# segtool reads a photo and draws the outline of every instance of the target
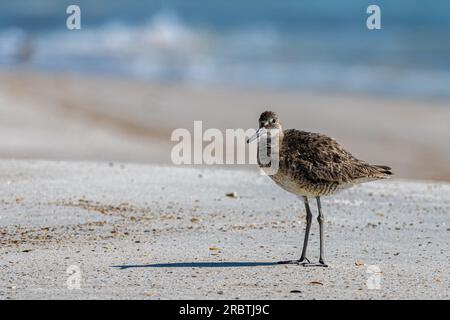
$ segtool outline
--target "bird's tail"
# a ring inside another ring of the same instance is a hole
[[[388,178],[389,176],[393,175],[392,169],[390,167],[382,165],[373,165],[374,168],[382,175],[381,178]]]

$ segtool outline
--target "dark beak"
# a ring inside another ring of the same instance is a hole
[[[256,140],[260,138],[262,136],[267,133],[266,129],[263,127],[257,130],[255,134],[246,140],[247,144],[251,142],[256,139]]]

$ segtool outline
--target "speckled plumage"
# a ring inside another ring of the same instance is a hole
[[[258,164],[279,186],[288,191],[303,198],[306,211],[306,220],[305,237],[302,252],[299,260],[282,261],[279,263],[291,263],[306,266],[314,266],[327,267],[324,261],[324,217],[322,213],[320,197],[333,194],[338,191],[359,183],[388,178],[392,173],[390,168],[386,166],[372,165],[355,157],[347,151],[334,139],[322,134],[302,131],[291,129],[283,131],[279,118],[274,112],[264,111],[259,118],[259,130],[247,142],[258,139]],[[306,256],[307,247],[312,220],[312,214],[309,204],[309,197],[316,198],[318,210],[318,217],[320,240],[320,254],[318,263],[311,263]]]
[[[269,119],[276,119],[275,126],[283,133],[278,136],[280,145],[279,150],[279,168],[277,173],[270,176],[278,185],[288,191],[301,196],[322,196],[331,194],[359,183],[388,178],[392,173],[389,167],[384,166],[372,165],[356,158],[342,147],[336,140],[323,134],[307,132],[294,129],[283,130],[275,113],[268,111],[261,114],[260,123],[264,123]]]

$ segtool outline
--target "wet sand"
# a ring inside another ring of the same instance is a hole
[[[324,199],[326,258],[329,268],[307,268],[291,265],[275,265],[278,260],[298,258],[301,249],[305,215],[302,202],[277,187],[268,178],[247,170],[204,169],[112,163],[55,162],[3,160],[0,165],[0,299],[297,299],[450,299],[450,288],[448,240],[449,236],[450,184],[392,180],[367,184]],[[318,260],[318,226],[314,218],[308,256],[313,260]],[[80,288],[75,290],[67,272],[70,267],[80,271]],[[369,290],[367,282],[370,278],[379,283],[379,289]],[[236,198],[225,195],[236,192]],[[374,275],[370,270],[381,271]]]
[[[155,84],[136,81],[80,76],[22,73],[0,73],[0,158],[31,158],[65,160],[91,160],[170,164],[170,151],[174,144],[170,140],[171,132],[177,128],[193,129],[193,120],[203,120],[203,128],[251,128],[256,126],[259,113],[268,108],[278,112],[286,128],[296,128],[321,132],[333,136],[355,155],[373,163],[391,165],[399,178],[450,180],[450,108],[450,103],[388,98],[331,94],[326,92],[320,94],[315,93],[208,87],[192,87]]]

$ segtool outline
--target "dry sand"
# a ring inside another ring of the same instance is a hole
[[[376,97],[348,96],[326,93],[319,94],[248,89],[214,88],[200,88],[153,84],[133,81],[76,76],[20,73],[2,73],[0,77],[0,158],[29,158],[79,160],[94,160],[157,163],[170,163],[170,151],[173,145],[170,140],[171,131],[176,128],[192,129],[194,120],[204,120],[204,128],[250,128],[256,126],[259,113],[269,107],[279,113],[286,128],[298,128],[326,133],[334,137],[357,156],[377,164],[387,164],[393,167],[397,177],[442,180],[450,180],[450,103],[423,101],[414,101]]]
[[[209,169],[124,164],[26,161],[0,161],[0,299],[7,299],[119,299],[199,299],[317,299],[321,298],[342,299],[408,299],[450,299],[450,262],[449,237],[450,185],[443,183],[425,183],[396,180],[367,184],[322,200],[326,220],[326,259],[331,268],[307,268],[291,265],[274,265],[276,260],[297,258],[301,248],[305,214],[301,201],[278,188],[267,178],[253,171]],[[81,289],[67,289],[68,266],[77,266],[81,272]],[[380,290],[369,290],[366,283],[371,274],[366,273],[371,264],[379,268]],[[316,261],[318,253],[317,225],[314,219],[308,257]],[[236,191],[236,199],[225,195]]]

